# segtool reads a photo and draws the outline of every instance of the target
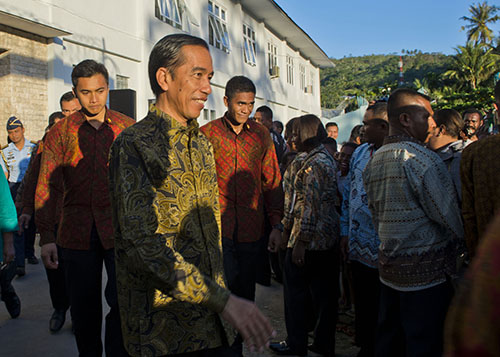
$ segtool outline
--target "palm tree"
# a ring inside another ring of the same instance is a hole
[[[458,81],[460,86],[463,87],[469,86],[471,89],[475,90],[481,82],[485,81],[491,77],[496,72],[498,65],[497,55],[492,54],[492,48],[486,49],[486,45],[482,43],[474,44],[470,41],[464,46],[459,46],[455,48],[456,54],[453,58],[451,69],[444,73],[445,78],[454,79]]]
[[[469,25],[462,26],[462,30],[467,29],[467,33],[468,41],[473,41],[477,44],[479,42],[489,44],[492,42],[494,36],[492,30],[488,26],[500,20],[500,16],[496,15],[496,12],[500,9],[496,6],[491,6],[487,4],[487,0],[482,3],[474,4],[470,6],[469,11],[471,13],[471,17],[464,16],[459,19],[469,21]]]

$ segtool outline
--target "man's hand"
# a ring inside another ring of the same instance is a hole
[[[290,229],[284,229],[284,230],[281,237],[280,249],[285,250],[287,249],[288,242],[290,237],[291,231]]]
[[[22,234],[24,230],[24,229],[28,229],[29,223],[31,219],[31,215],[24,213],[22,214],[21,214],[18,220],[19,230],[19,234]]]
[[[268,250],[271,252],[276,253],[280,247],[281,241],[281,231],[275,228],[273,228],[271,232],[269,237]]]
[[[43,245],[41,248],[41,254],[42,260],[44,264],[47,269],[57,269],[58,267],[58,258],[57,247],[55,243],[50,243]]]
[[[14,246],[13,241],[13,233],[11,232],[3,232],[3,262],[4,264],[8,264],[14,260],[15,254]]]
[[[340,242],[340,250],[344,261],[347,262],[348,260],[348,236],[342,236]]]
[[[298,240],[295,244],[295,245],[292,252],[292,262],[299,267],[300,267],[304,266],[305,262],[305,252],[307,243],[303,241]]]
[[[275,332],[267,319],[257,307],[254,303],[231,294],[221,315],[228,322],[241,334],[245,343],[252,353],[257,349],[262,352],[265,346],[267,347],[271,338],[275,336]]]

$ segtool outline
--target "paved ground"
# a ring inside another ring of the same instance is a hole
[[[0,304],[0,357],[32,357],[36,356],[53,357],[77,356],[76,344],[72,333],[70,320],[68,311],[66,324],[61,331],[56,334],[51,334],[47,325],[52,312],[45,272],[41,263],[37,265],[26,265],[26,276],[14,280],[13,284],[21,300],[22,307],[21,316],[14,320],[11,319],[3,303]],[[257,303],[270,319],[277,332],[277,340],[281,340],[287,337],[283,319],[282,286],[274,282],[271,287],[257,286]],[[359,350],[352,345],[353,338],[341,332],[337,332],[336,338],[337,352],[337,357],[354,357]],[[339,318],[339,327],[352,325],[352,318],[342,314]],[[245,355],[250,357],[273,356],[270,351],[260,354],[246,351]]]

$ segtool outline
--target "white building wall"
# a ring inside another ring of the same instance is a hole
[[[150,89],[147,68],[149,53],[156,42],[165,35],[182,31],[155,18],[155,1],[119,0],[90,0],[82,1],[60,0],[0,0],[0,10],[39,23],[70,32],[71,35],[55,38],[47,46],[48,73],[47,86],[48,114],[59,109],[59,96],[72,88],[70,76],[73,66],[88,57],[105,64],[110,74],[110,88],[114,90],[117,74],[129,77],[129,88],[134,89],[137,95],[137,119],[143,118],[147,112],[147,102],[154,97]],[[207,110],[215,110],[217,118],[226,110],[223,101],[225,83],[234,75],[244,75],[253,80],[257,87],[256,107],[266,104],[273,109],[276,119],[286,123],[290,118],[307,113],[320,114],[319,70],[281,39],[271,32],[265,24],[245,13],[238,1],[216,0],[218,4],[226,9],[231,51],[227,53],[210,46],[215,72],[212,93],[206,105]],[[189,24],[190,34],[204,38],[208,43],[208,0],[188,0],[187,4],[193,19]],[[244,22],[256,32],[257,59],[255,67],[244,62],[242,27]],[[267,65],[267,44],[269,40],[278,46],[278,64],[280,68],[280,77],[270,78]],[[302,92],[299,86],[299,63],[306,65],[306,78],[312,71],[315,77],[313,94]],[[294,85],[287,84],[285,54],[294,57]],[[200,117],[200,124],[204,123]]]

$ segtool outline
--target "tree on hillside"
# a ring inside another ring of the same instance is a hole
[[[469,21],[469,25],[462,26],[462,30],[467,29],[467,33],[468,41],[472,41],[475,43],[482,43],[491,44],[494,37],[492,30],[488,26],[500,20],[500,16],[496,15],[496,13],[500,8],[493,5],[491,6],[487,4],[487,0],[483,2],[471,5],[469,9],[471,15],[470,17],[464,16],[459,19]]]
[[[472,42],[468,42],[465,46],[459,46],[454,50],[458,53],[453,58],[451,69],[444,73],[445,78],[456,79],[461,87],[468,87],[471,89],[476,90],[480,83],[487,80],[496,72],[498,65],[497,55],[492,54],[492,48],[486,49],[486,45],[482,43],[474,44]]]

